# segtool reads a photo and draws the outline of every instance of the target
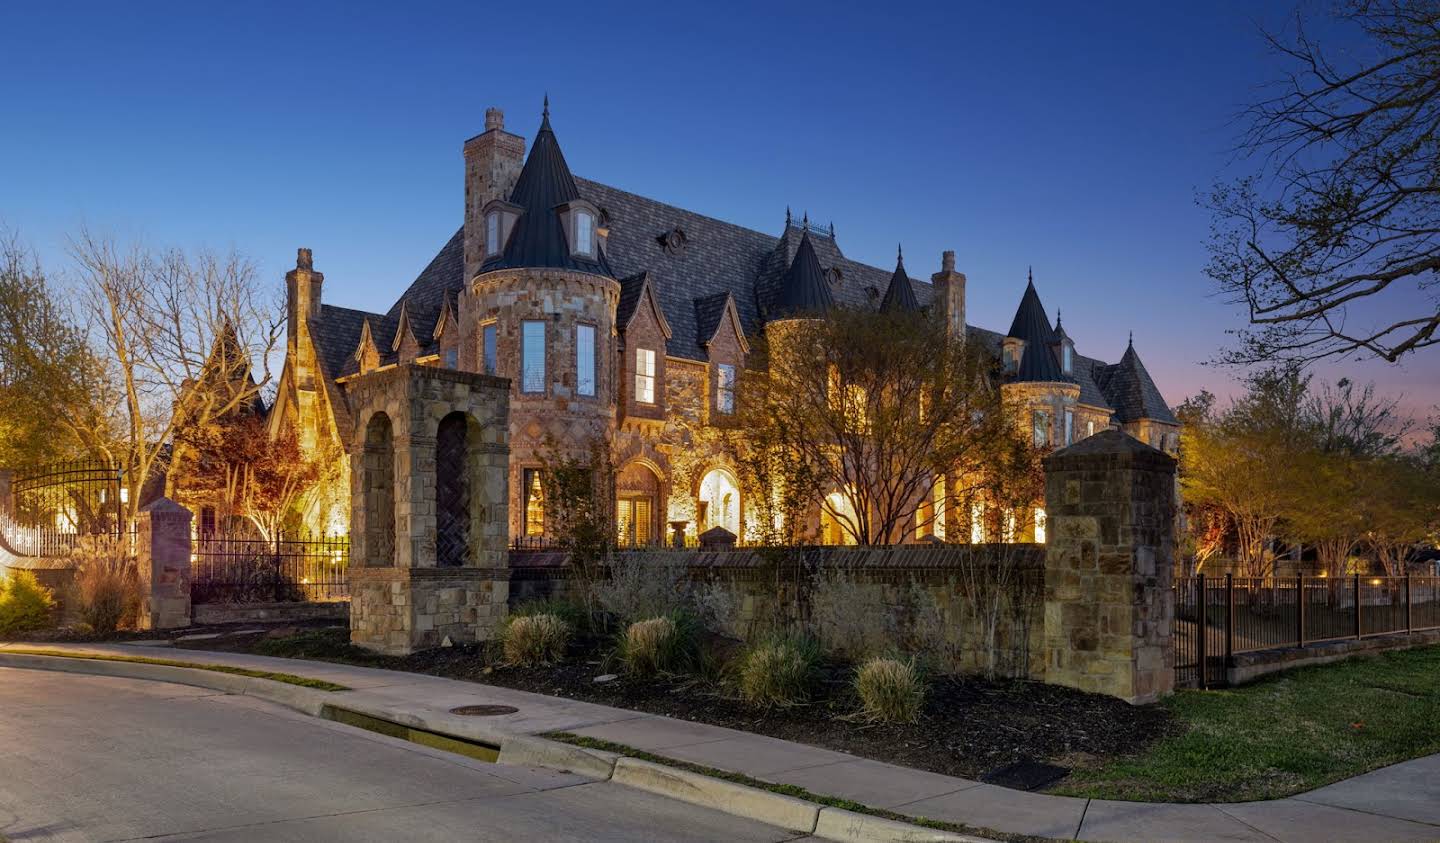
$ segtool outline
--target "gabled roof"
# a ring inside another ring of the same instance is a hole
[[[1023,340],[1028,344],[1048,345],[1055,342],[1056,338],[1031,277],[1029,281],[1009,330],[1007,336]]]
[[[804,230],[792,261],[776,292],[773,302],[766,312],[767,320],[801,316],[822,315],[830,310],[834,303],[824,271],[821,267],[808,231]]]
[[[895,272],[892,276],[880,305],[880,311],[885,313],[894,312],[916,311],[920,310],[920,305],[903,265],[903,254],[897,249],[897,260]]]
[[[732,324],[739,341],[742,351],[748,352],[749,348],[744,329],[733,296],[726,291],[695,300],[695,313],[698,343],[708,348],[720,331],[722,326],[728,321]]]
[[[559,210],[560,206],[582,198],[550,125],[547,99],[542,123],[509,199],[510,203],[524,209],[515,223],[502,252],[482,263],[481,272],[509,268],[531,268],[548,267],[580,271],[614,277],[601,248],[597,248],[595,258],[588,258],[574,253],[567,239]]]
[[[1116,419],[1122,423],[1132,422],[1143,418],[1171,424],[1179,423],[1169,408],[1134,348],[1132,340],[1118,364],[1097,367],[1097,378],[1100,387],[1114,409]]]
[[[655,296],[648,272],[641,272],[621,280],[621,292],[617,306],[616,324],[619,331],[627,330],[640,309],[645,306],[651,307],[656,316],[659,327],[665,339],[669,339],[673,333],[662,309]]]

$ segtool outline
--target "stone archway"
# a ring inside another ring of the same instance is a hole
[[[362,485],[363,508],[357,521],[357,537],[361,540],[356,556],[361,566],[370,567],[394,566],[395,562],[395,461],[393,425],[388,415],[382,411],[377,411],[370,418],[365,427],[360,472],[360,481]]]
[[[701,533],[718,526],[737,536],[741,535],[742,521],[741,498],[738,482],[733,472],[726,468],[716,467],[703,474],[697,494],[697,533]]]
[[[464,412],[454,412],[442,419],[437,428],[435,453],[436,469],[436,553],[437,565],[442,567],[463,566],[469,560],[470,542],[470,484],[467,448],[468,420]]]
[[[646,463],[632,460],[616,475],[616,506],[617,540],[620,546],[647,546],[662,542],[664,535],[661,523],[661,481],[659,475]]]

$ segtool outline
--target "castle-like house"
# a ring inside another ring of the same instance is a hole
[[[1025,403],[1037,445],[1060,446],[1115,426],[1157,447],[1174,449],[1179,425],[1131,345],[1115,365],[1082,355],[1058,321],[1052,325],[1031,280],[1004,335],[966,324],[966,282],[948,251],[929,283],[910,280],[899,260],[893,272],[848,260],[829,231],[788,216],[779,236],[747,229],[572,175],[551,126],[547,109],[527,158],[524,139],[505,130],[500,110],[487,110],[485,132],[465,142],[464,223],[386,313],[370,313],[322,303],[323,278],[305,249],[287,278],[289,333],[285,366],[271,423],[273,431],[291,423],[306,449],[343,448],[355,434],[347,400],[347,381],[376,369],[410,363],[501,375],[511,380],[511,537],[545,536],[546,526],[539,471],[549,447],[581,451],[600,437],[613,443],[618,528],[623,542],[658,542],[679,525],[691,537],[717,525],[744,537],[745,506],[733,466],[727,463],[716,434],[735,409],[735,384],[753,338],[769,321],[837,306],[938,310],[952,333],[992,348],[1004,363],[1007,393]],[[349,480],[342,476],[307,518],[314,529],[346,528]]]

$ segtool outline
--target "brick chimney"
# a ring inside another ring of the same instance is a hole
[[[491,107],[485,111],[485,132],[466,141],[463,147],[465,166],[465,202],[464,235],[465,276],[467,282],[476,273],[483,258],[484,228],[481,212],[484,206],[493,199],[507,199],[524,164],[525,139],[504,130],[504,115],[501,109]]]
[[[941,271],[932,275],[932,283],[934,287],[934,300],[944,318],[950,336],[964,341],[966,334],[966,275],[955,271],[955,252],[948,250],[942,253],[942,264]]]

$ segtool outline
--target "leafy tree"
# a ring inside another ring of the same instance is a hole
[[[1266,41],[1291,64],[1291,70],[1243,114],[1247,126],[1238,148],[1258,161],[1257,171],[1235,183],[1217,187],[1206,203],[1214,213],[1209,272],[1223,294],[1247,308],[1250,327],[1239,332],[1240,345],[1225,356],[1233,362],[1306,361],[1357,354],[1393,361],[1440,342],[1440,310],[1433,290],[1440,257],[1440,93],[1435,74],[1440,61],[1440,4],[1433,0],[1350,0],[1335,5],[1336,34],[1360,36],[1361,49],[1325,48],[1310,35],[1312,21],[1297,16],[1293,35],[1266,34]]]

